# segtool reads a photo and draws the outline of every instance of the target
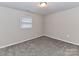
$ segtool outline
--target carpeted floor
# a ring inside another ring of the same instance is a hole
[[[67,43],[54,39],[43,36],[44,37],[41,37],[31,40],[18,44],[4,48],[0,49],[0,55],[3,56],[78,56],[79,54],[79,46],[78,46],[71,44]]]

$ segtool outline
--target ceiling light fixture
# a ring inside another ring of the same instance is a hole
[[[47,6],[47,2],[40,2],[40,7],[46,7]]]

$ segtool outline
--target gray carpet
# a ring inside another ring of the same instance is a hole
[[[0,56],[78,56],[79,54],[79,46],[78,46],[71,44],[67,43],[54,39],[43,36],[44,37],[41,37],[31,40],[18,44],[4,48],[0,49]]]

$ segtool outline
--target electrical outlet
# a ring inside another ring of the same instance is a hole
[[[71,37],[69,36],[71,35],[66,35],[67,38]]]

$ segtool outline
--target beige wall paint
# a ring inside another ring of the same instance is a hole
[[[79,7],[70,9],[65,11],[60,12],[53,14],[48,15],[46,16],[42,16],[40,15],[27,12],[25,12],[13,9],[2,7],[0,7],[0,48],[11,45],[21,42],[29,40],[37,37],[45,35],[43,36],[49,36],[49,37],[58,39],[64,41],[79,45]],[[33,27],[30,29],[21,29],[20,26],[20,22],[19,24],[20,18],[21,17],[23,16],[25,17],[30,16],[31,16],[33,20],[32,23],[33,21]]]
[[[32,39],[37,37],[42,36],[42,16],[37,14],[30,13],[17,10],[3,7],[0,7],[0,47],[3,47],[14,44],[25,41]],[[23,16],[25,17],[30,16],[32,17],[33,26],[32,24],[33,27],[30,29],[21,29],[20,26],[20,22],[19,22],[21,17]]]
[[[68,42],[79,45],[79,7],[75,8],[74,8],[60,12],[53,14],[52,14],[45,16],[45,23],[44,21],[45,25],[44,28],[45,26],[44,31],[44,35],[54,38],[64,41]]]

